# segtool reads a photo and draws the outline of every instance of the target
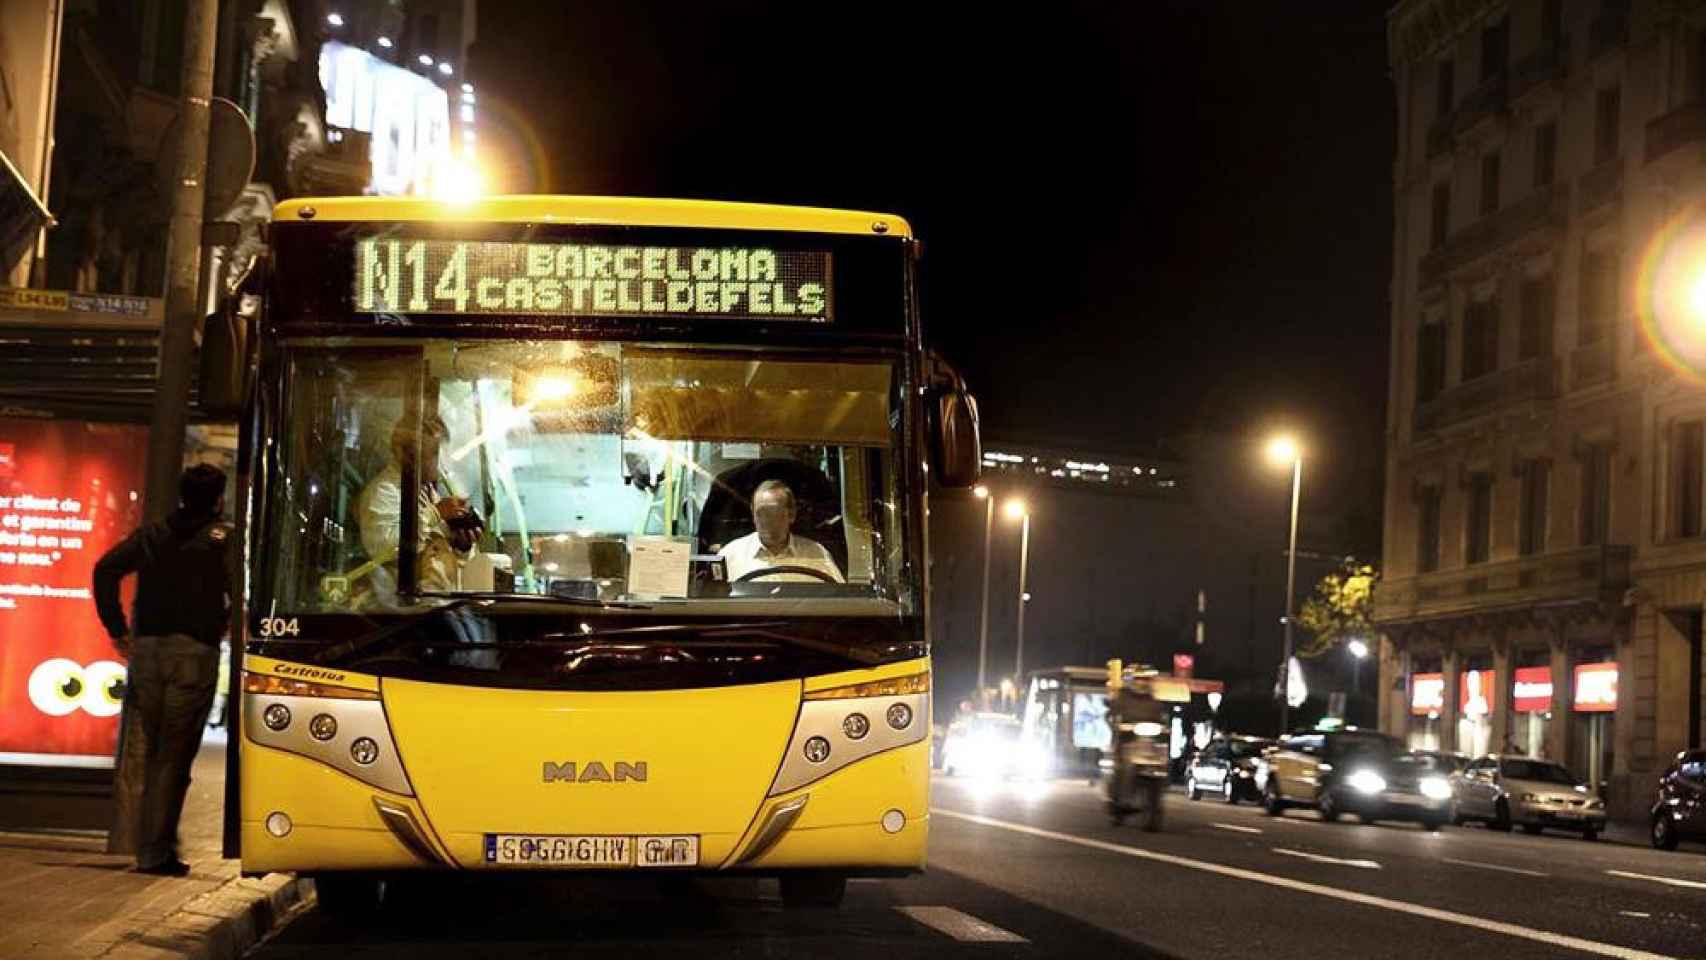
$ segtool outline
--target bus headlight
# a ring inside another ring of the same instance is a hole
[[[1387,786],[1385,779],[1378,774],[1370,770],[1360,770],[1351,774],[1346,781],[1351,788],[1365,794],[1377,794],[1385,790]]]
[[[351,758],[357,763],[365,766],[370,765],[378,759],[379,751],[377,743],[372,738],[362,737],[352,742],[350,749]]]
[[[309,731],[311,736],[320,741],[330,741],[337,733],[337,720],[329,714],[322,713],[314,716],[310,722]]]
[[[773,797],[800,788],[872,755],[925,741],[929,733],[930,673],[920,665],[919,672],[804,692],[796,722],[769,794]]]
[[[889,726],[897,730],[903,730],[912,724],[913,712],[911,707],[904,703],[895,703],[890,706],[885,714]]]
[[[816,765],[827,761],[831,753],[831,747],[828,740],[820,736],[813,736],[806,741],[803,748],[805,758]]]
[[[263,713],[263,722],[267,728],[276,731],[283,731],[291,722],[291,711],[282,704],[275,703],[267,707]]]
[[[843,722],[843,731],[848,738],[854,740],[861,740],[870,732],[870,722],[864,714],[855,712],[848,715]]]

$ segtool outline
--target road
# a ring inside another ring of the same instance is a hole
[[[771,882],[744,880],[705,881],[664,891],[650,878],[501,879],[496,883],[437,883],[406,892],[408,909],[363,931],[341,927],[310,909],[252,955],[263,960],[296,960],[329,955],[428,958],[460,956],[525,957],[573,953],[578,956],[756,956],[928,958],[1065,956],[1217,958],[1426,957],[1706,957],[1706,847],[1665,853],[1607,839],[1593,844],[1564,834],[1525,836],[1463,826],[1430,833],[1409,825],[1325,824],[1307,811],[1270,819],[1255,807],[1169,796],[1168,823],[1157,835],[1108,824],[1096,793],[1078,782],[1017,785],[938,778],[934,786],[930,873],[920,878],[855,882],[839,912],[783,912]]]

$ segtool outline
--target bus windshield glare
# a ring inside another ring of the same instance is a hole
[[[286,390],[277,413],[280,472],[262,507],[278,550],[269,557],[272,608],[280,613],[338,613],[429,606],[454,596],[527,596],[715,611],[790,604],[805,613],[893,615],[911,612],[915,602],[905,561],[899,366],[893,358],[833,358],[817,352],[601,341],[444,339],[372,341],[292,339],[284,355]]]

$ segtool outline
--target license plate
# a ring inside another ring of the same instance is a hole
[[[1419,805],[1423,803],[1423,797],[1401,794],[1392,794],[1387,797],[1389,802],[1401,805]]]
[[[490,865],[561,868],[687,867],[699,864],[699,837],[695,835],[637,836],[633,835],[541,835],[485,834],[485,862]]]
[[[1553,815],[1561,819],[1578,819],[1582,814],[1578,811],[1566,809],[1555,811]]]

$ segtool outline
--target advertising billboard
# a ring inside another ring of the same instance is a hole
[[[100,767],[111,766],[126,673],[97,617],[92,598],[92,570],[99,557],[139,524],[147,429],[143,426],[0,417],[0,764]],[[126,582],[125,601],[128,609],[131,586]]]
[[[1576,664],[1574,672],[1574,710],[1578,712],[1615,712],[1618,695],[1618,666],[1616,662],[1597,662]]]
[[[1517,668],[1514,672],[1514,692],[1513,701],[1516,710],[1520,712],[1549,712],[1552,708],[1553,687],[1550,668],[1545,666]]]
[[[1411,710],[1412,715],[1425,715],[1442,711],[1444,702],[1444,676],[1439,673],[1418,673],[1410,676]]]

